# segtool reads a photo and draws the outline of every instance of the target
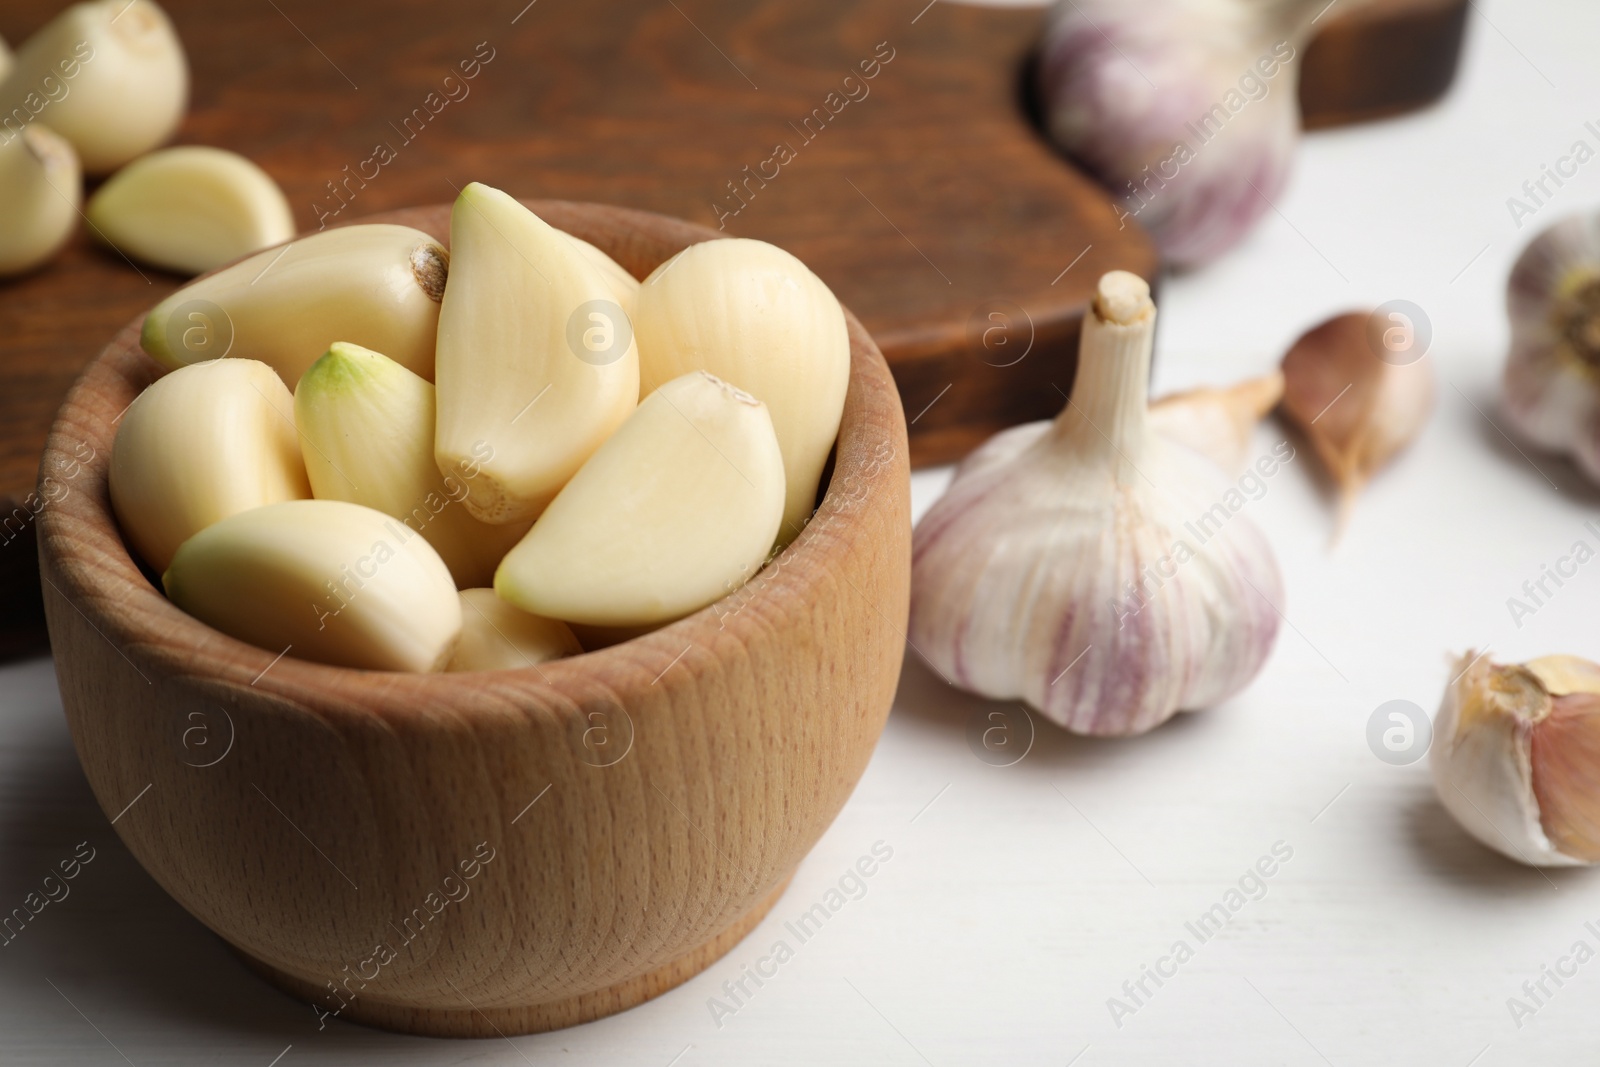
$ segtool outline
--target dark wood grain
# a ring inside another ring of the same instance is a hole
[[[1304,53],[1299,96],[1304,127],[1318,129],[1389,117],[1426,106],[1441,98],[1455,79],[1470,0],[1372,0],[1331,10]]]
[[[358,970],[368,979],[339,1017],[428,1034],[485,1037],[571,1025],[624,1009],[684,981],[727,951],[772,905],[795,866],[832,821],[863,773],[889,711],[900,673],[910,586],[909,478],[904,416],[884,358],[850,315],[851,370],[832,477],[811,523],[759,576],[720,603],[631,642],[532,668],[444,675],[357,671],[315,664],[241,643],[180,612],[132,560],[112,517],[105,478],[116,417],[161,370],[137,348],[137,320],[129,322],[73,389],[51,432],[41,472],[76,486],[38,519],[46,602],[64,709],[89,782],[108,816],[141,799],[114,827],[135,857],[176,900],[289,992],[333,1010],[329,985]],[[531,207],[640,272],[711,233],[677,220],[606,206],[541,201]],[[422,937],[397,929],[482,842],[496,853],[466,896],[422,919]],[[392,217],[445,237],[447,205]],[[398,947],[398,959],[366,974],[377,943]],[[197,724],[219,743],[204,751],[188,743]],[[588,736],[598,727],[618,745],[601,753]]]

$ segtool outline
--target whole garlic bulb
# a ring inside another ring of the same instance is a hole
[[[1430,764],[1437,792],[1446,809],[1480,842],[1513,859],[1534,866],[1590,865],[1600,860],[1600,735],[1591,736],[1600,725],[1600,665],[1571,656],[1547,656],[1521,665],[1503,666],[1471,654],[1463,657],[1435,719]]]
[[[1509,419],[1524,436],[1541,448],[1572,455],[1589,478],[1600,483],[1600,213],[1589,213],[1560,219],[1531,242],[1514,265],[1509,281],[1507,302],[1511,325],[1511,348],[1503,379],[1504,406]]]
[[[1203,264],[1237,243],[1267,209],[1286,181],[1299,127],[1297,58],[1310,22],[1326,0],[1065,0],[1056,7],[1040,53],[1038,88],[1047,131],[1059,145],[1083,163],[1121,199],[1124,211],[1152,234],[1166,259],[1181,267]]]
[[[1104,276],[1084,325],[1072,399],[1048,430],[1019,449],[1016,430],[999,435],[969,458],[914,532],[910,642],[949,682],[995,699],[1020,698],[1077,734],[1122,735],[1146,732],[1178,712],[1219,703],[1246,685],[1264,663],[1278,632],[1281,579],[1272,553],[1215,466],[1198,454],[1158,435],[1150,426],[1146,398],[1155,313],[1145,282],[1120,270]]]

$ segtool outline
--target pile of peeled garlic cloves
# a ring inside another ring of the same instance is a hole
[[[166,13],[152,0],[87,0],[70,6],[8,56],[0,42],[0,198],[8,207],[0,217],[0,277],[26,273],[48,263],[71,237],[81,216],[93,236],[118,256],[176,273],[194,275],[289,238],[296,232],[291,210],[282,190],[260,167],[234,152],[200,145],[158,149],[176,133],[188,102],[189,70],[183,47]],[[109,178],[83,204],[83,176]]]
[[[346,667],[410,671],[520,668],[583,650],[578,632],[599,643],[652,629],[697,611],[742,586],[804,528],[842,417],[851,355],[843,310],[828,288],[790,253],[756,240],[724,239],[689,246],[640,283],[596,247],[553,227],[504,192],[473,182],[452,208],[449,252],[424,232],[397,225],[355,225],[311,236],[268,273],[269,250],[181,289],[148,315],[143,349],[170,370],[138,396],[121,419],[110,460],[110,498],[127,542],[180,608],[217,629],[269,651]],[[226,357],[193,322],[194,309],[229,333]]]

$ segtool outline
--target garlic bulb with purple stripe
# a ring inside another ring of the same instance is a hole
[[[1039,56],[1038,88],[1047,134],[1094,173],[1121,200],[1124,223],[1131,217],[1152,234],[1166,259],[1178,266],[1198,266],[1234,246],[1266,211],[1285,184],[1299,130],[1298,59],[1312,22],[1327,0],[1062,0],[1053,13]]]
[[[971,456],[914,531],[910,642],[948,682],[994,699],[1021,699],[1073,733],[1124,736],[1148,731],[1178,712],[1212,706],[1244,688],[1264,663],[1278,633],[1281,580],[1271,549],[1243,510],[1256,495],[1228,482],[1214,464],[1151,429],[1146,398],[1155,313],[1145,281],[1120,270],[1103,276],[1084,324],[1072,400],[1049,428],[1019,449],[1015,430],[999,435]],[[1264,481],[1291,453],[1258,459],[1253,485]]]
[[[1513,267],[1508,288],[1508,307],[1511,323],[1511,352],[1504,372],[1503,389],[1506,413],[1523,436],[1542,448],[1571,455],[1589,478],[1600,484],[1600,214],[1591,212],[1564,218],[1544,231],[1528,245]]]

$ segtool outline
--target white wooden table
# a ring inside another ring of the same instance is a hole
[[[1329,550],[1331,512],[1302,454],[1248,510],[1275,543],[1288,585],[1288,621],[1265,671],[1241,698],[1128,743],[1074,740],[1043,724],[1031,752],[1013,767],[988,766],[967,748],[966,725],[983,708],[909,662],[887,731],[860,788],[770,917],[726,958],[680,988],[622,1015],[564,1032],[503,1040],[438,1042],[332,1023],[320,1032],[313,1011],[263,985],[155,886],[121,846],[78,771],[47,659],[0,668],[0,912],[15,906],[84,840],[96,858],[0,955],[0,1063],[9,1065],[616,1064],[882,1064],[1499,1065],[1593,1063],[1600,1044],[1600,961],[1586,964],[1518,1028],[1506,1003],[1580,940],[1600,950],[1600,873],[1520,869],[1466,839],[1434,800],[1425,765],[1388,766],[1367,749],[1365,723],[1379,703],[1401,697],[1433,710],[1449,673],[1446,655],[1486,644],[1505,660],[1561,651],[1600,657],[1600,565],[1586,568],[1519,629],[1505,603],[1600,515],[1600,497],[1560,462],[1523,457],[1495,428],[1495,393],[1507,335],[1501,296],[1508,265],[1531,232],[1563,212],[1600,203],[1600,162],[1590,163],[1519,233],[1505,202],[1600,120],[1600,5],[1480,0],[1460,82],[1444,105],[1416,117],[1310,137],[1290,188],[1247,245],[1206,271],[1164,285],[1157,377],[1161,391],[1263,371],[1303,328],[1333,312],[1403,297],[1426,309],[1443,378],[1435,418],[1419,444],[1367,491],[1338,549]],[[893,857],[737,1011],[713,1011],[726,983],[736,981],[876,842]],[[1276,846],[1281,859],[1221,933],[1202,942],[1189,927]],[[1193,953],[1135,1002],[1125,990],[1182,941]],[[919,512],[940,492],[947,471],[914,478]],[[1270,449],[1280,430],[1264,427],[1256,444]]]

